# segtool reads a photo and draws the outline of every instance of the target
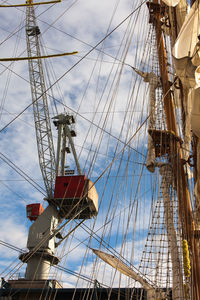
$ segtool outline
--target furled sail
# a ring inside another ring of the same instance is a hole
[[[191,119],[191,128],[193,132],[199,139],[200,135],[200,88],[198,88],[191,91],[192,104]]]
[[[175,9],[176,10],[176,14],[177,28],[177,33],[179,33],[184,22],[185,18],[187,14],[188,7],[187,0],[180,0],[178,4]]]
[[[155,93],[160,84],[160,79],[157,75],[152,72],[148,73],[149,72],[143,72],[134,68],[132,69],[145,80],[143,81],[149,83],[149,122],[148,129],[153,129],[155,126],[155,103],[156,97]],[[147,168],[150,172],[154,172],[155,170],[155,157],[156,159],[155,151],[155,147],[154,143],[150,134],[148,134],[147,156]]]
[[[131,268],[126,265],[119,259],[113,255],[107,253],[100,250],[94,249],[92,249],[93,252],[104,261],[117,270],[123,274],[137,281],[141,284],[143,288],[147,290],[147,300],[164,299],[164,297],[165,293],[159,290],[155,289],[155,287],[148,283],[149,282],[138,273],[136,272]]]
[[[152,289],[152,286],[143,278],[138,274],[131,268],[127,266],[120,260],[116,257],[112,255],[97,249],[92,249],[93,252],[104,261],[116,269],[120,272],[127,276],[132,278],[140,283],[144,288],[148,289]]]
[[[181,0],[163,0],[164,3],[169,6],[175,7],[180,1]]]
[[[173,50],[174,61],[175,61],[176,72],[185,87],[192,88],[196,86],[195,77],[195,73],[196,67],[200,65],[200,54],[199,50],[200,44],[199,38],[200,30],[199,21],[200,15],[200,11],[198,8],[196,3],[194,3],[189,13],[186,17],[183,25],[176,40]]]
[[[186,17],[183,25],[177,38],[176,42],[174,46],[173,53],[174,57],[178,59],[185,57],[193,57],[195,48],[199,43],[199,39],[198,37],[200,33],[199,19],[200,15],[200,11],[198,8],[196,3],[194,3],[191,9]]]

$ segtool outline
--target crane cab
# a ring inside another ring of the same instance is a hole
[[[98,195],[95,187],[91,180],[87,179],[87,177],[83,175],[73,175],[69,176],[57,176],[56,178],[54,196],[54,201],[56,205],[60,208],[60,211],[64,218],[68,219],[73,218],[84,219],[88,219],[92,217],[97,215],[98,211]]]
[[[44,210],[42,205],[39,203],[33,203],[35,204],[30,204],[26,206],[26,208],[27,218],[31,221],[35,221],[38,217],[38,216],[42,214]]]

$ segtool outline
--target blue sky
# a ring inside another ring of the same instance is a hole
[[[107,39],[97,47],[100,51],[93,51],[75,67],[73,67],[86,53],[133,11],[139,6],[140,1],[121,0],[85,1],[71,1],[63,0],[62,3],[50,6],[40,6],[35,9],[38,20],[38,24],[42,33],[42,51],[49,54],[76,51],[80,52],[76,56],[50,59],[44,62],[48,68],[51,83],[46,83],[47,87],[55,82],[65,73],[67,74],[53,87],[53,94],[56,100],[58,111],[76,112],[77,128],[77,137],[74,141],[82,170],[94,181],[99,177],[112,160],[123,148],[125,143],[132,137],[147,115],[147,102],[148,86],[133,71],[130,66],[142,68],[148,63],[143,56],[144,50],[143,40],[147,37],[148,12],[145,5],[134,14]],[[150,213],[152,189],[156,187],[145,167],[146,145],[146,127],[142,126],[129,145],[97,183],[96,187],[99,195],[99,213],[97,219],[87,221],[86,224],[95,231],[115,215],[114,221],[109,223],[105,228],[105,233],[102,228],[99,233],[112,247],[122,251],[124,256],[133,263],[138,264],[148,227]],[[26,247],[27,234],[30,223],[26,218],[25,205],[31,203],[40,202],[46,205],[43,200],[44,196],[21,177],[1,159],[0,177],[1,197],[0,225],[2,229],[0,235],[0,239],[22,248]],[[27,174],[43,187],[43,182],[39,167],[35,137],[32,106],[15,121],[0,133],[1,152]],[[5,126],[31,102],[31,97],[27,62],[17,62],[13,63],[0,63],[1,85],[1,129]],[[0,12],[1,48],[1,57],[26,56],[25,25],[25,8],[2,8]],[[61,264],[76,271],[80,270],[83,260],[88,275],[95,268],[95,276],[103,280],[103,271],[93,264],[96,259],[88,247],[89,235],[81,228],[59,250],[59,255],[64,257]],[[16,253],[0,246],[0,270],[4,270],[8,263],[17,258]],[[60,278],[69,286],[75,284],[76,278],[62,274]],[[50,117],[54,115],[53,100],[49,99]],[[90,246],[99,248],[99,243],[92,237]],[[73,157],[69,156],[67,163],[72,169],[74,165]],[[52,124],[54,140],[56,146],[56,131]],[[129,247],[127,251],[121,248],[122,242]],[[86,240],[72,251],[82,240]],[[116,281],[120,280],[118,273]],[[129,281],[123,277],[123,282]],[[130,221],[127,220],[130,213]]]

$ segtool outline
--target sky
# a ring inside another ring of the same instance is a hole
[[[75,114],[77,136],[74,141],[82,171],[93,181],[97,180],[96,187],[99,197],[99,215],[94,219],[86,221],[90,233],[86,231],[86,227],[80,228],[66,240],[58,250],[58,255],[62,258],[61,265],[71,270],[79,271],[92,278],[110,285],[130,285],[130,280],[98,260],[89,248],[95,247],[104,250],[113,249],[130,263],[138,267],[148,228],[151,209],[152,193],[156,193],[156,181],[151,178],[145,167],[146,151],[146,126],[145,119],[148,115],[148,85],[133,71],[132,67],[145,69],[148,65],[149,46],[146,42],[148,31],[148,11],[145,4],[140,7],[141,1],[121,0],[63,0],[60,4],[35,6],[35,12],[41,33],[41,50],[44,55],[59,53],[78,51],[77,55],[47,59],[43,62],[48,98],[50,118],[55,116],[55,103],[59,113],[71,113]],[[0,224],[0,239],[25,250],[30,222],[26,217],[26,204],[41,202],[46,208],[47,204],[43,201],[44,195],[29,183],[12,168],[7,163],[14,164],[25,173],[24,177],[30,176],[40,187],[44,187],[39,165],[31,99],[31,94],[27,61],[17,61],[13,62],[0,62],[1,83],[0,88],[1,101],[0,108],[0,155],[1,159],[0,176],[1,197]],[[0,8],[1,57],[27,57],[25,33],[25,8]],[[5,268],[11,263],[18,264],[18,253],[0,244],[0,272],[8,279],[10,270]],[[87,285],[74,276],[52,269],[52,276],[56,276],[67,287]],[[73,156],[69,155],[66,163],[72,170],[75,166]],[[56,150],[57,133],[52,123],[53,142]],[[0,1],[4,4],[22,3],[21,1]],[[23,273],[26,266],[22,266],[16,273]],[[75,224],[71,224],[65,229],[66,233]],[[92,230],[97,232],[98,236],[91,234]],[[128,19],[115,29],[126,18]],[[113,29],[113,33],[107,36]]]

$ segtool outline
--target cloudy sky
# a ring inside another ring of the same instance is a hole
[[[78,51],[78,55],[46,59],[43,63],[49,107],[50,118],[55,116],[56,109],[61,113],[71,113],[75,114],[77,135],[74,142],[83,173],[94,181],[99,195],[99,212],[97,218],[86,221],[87,227],[80,228],[58,249],[58,255],[62,258],[61,265],[65,267],[85,274],[89,277],[111,285],[121,282],[126,286],[130,283],[128,279],[115,272],[110,266],[105,269],[105,264],[100,263],[89,248],[95,247],[107,251],[111,247],[129,262],[138,266],[148,227],[151,208],[152,191],[156,185],[156,181],[152,181],[144,165],[146,157],[146,123],[143,124],[148,114],[148,85],[133,71],[132,67],[144,70],[149,64],[149,45],[146,41],[148,33],[148,10],[142,0],[73,0],[64,0],[59,4],[36,6],[35,11],[40,32],[41,51],[44,55],[67,52]],[[41,191],[44,187],[39,165],[31,99],[31,94],[27,61],[17,61],[13,62],[0,62],[1,87],[0,118],[1,122],[0,141],[0,176],[1,198],[0,223],[1,227],[0,240],[25,249],[30,222],[26,217],[26,204],[41,202],[46,207]],[[0,8],[1,52],[0,57],[27,57],[25,32],[26,8],[22,7],[14,8]],[[8,278],[10,269],[4,270],[10,263],[14,262],[13,267],[17,264],[17,253],[0,245],[0,270]],[[78,278],[61,272],[53,275],[65,282],[65,286],[74,286]],[[72,170],[75,166],[73,156],[69,155],[66,163]],[[27,181],[27,175],[39,185],[38,190]],[[1,1],[1,4],[23,3],[19,0]],[[56,150],[57,133],[52,123],[54,143]],[[19,169],[25,173],[22,177],[19,173]],[[16,272],[24,272],[24,266]],[[108,278],[104,276],[109,273],[113,274]]]

